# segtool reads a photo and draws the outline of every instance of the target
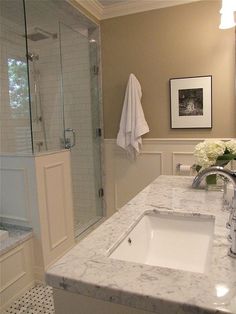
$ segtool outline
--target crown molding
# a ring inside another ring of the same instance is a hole
[[[134,0],[130,2],[129,1],[115,4],[107,5],[109,6],[104,6],[97,0],[74,0],[78,3],[85,9],[93,15],[99,20],[132,14],[157,9],[184,4],[192,2],[203,1],[201,0],[144,0]]]
[[[152,0],[141,1],[139,0],[135,0],[135,1],[117,4],[111,5],[104,8],[103,12],[102,19],[106,19],[114,17],[122,16],[137,13],[143,12],[151,10],[157,9],[184,4],[192,2],[196,2],[201,0],[158,0],[160,1]]]
[[[80,5],[86,10],[93,15],[96,19],[101,20],[103,16],[104,10],[104,6],[97,0],[75,0],[75,2],[76,2]]]

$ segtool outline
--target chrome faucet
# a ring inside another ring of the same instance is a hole
[[[226,178],[230,181],[232,182],[234,189],[234,195],[232,199],[232,203],[231,210],[229,217],[229,221],[226,226],[230,226],[230,234],[229,238],[232,242],[231,247],[228,254],[230,256],[236,258],[236,173],[228,169],[224,169],[223,167],[219,166],[213,166],[200,171],[194,179],[192,185],[193,188],[198,188],[203,179],[210,175],[214,174],[218,174]]]

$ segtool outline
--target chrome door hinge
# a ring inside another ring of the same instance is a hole
[[[93,73],[94,75],[98,75],[99,71],[99,66],[95,65],[94,65],[92,69],[93,69]]]
[[[101,137],[102,135],[102,129],[100,128],[96,128],[96,137]]]
[[[103,188],[101,188],[98,190],[98,194],[99,198],[102,198],[104,196],[104,192]]]
[[[70,128],[66,128],[64,131],[65,147],[66,149],[70,149],[76,145],[76,133],[74,129]],[[67,133],[71,133],[73,137],[73,142],[70,137],[66,137]]]

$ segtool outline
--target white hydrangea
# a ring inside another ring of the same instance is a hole
[[[197,164],[202,167],[205,168],[209,167],[211,164],[206,154],[205,147],[205,142],[202,142],[195,146],[194,154],[197,160]]]
[[[223,155],[225,151],[226,147],[226,144],[222,141],[215,141],[207,140],[205,141],[200,143],[195,147],[194,154],[197,160],[197,164],[203,168],[206,168],[215,164],[218,157]]]
[[[232,154],[236,154],[236,140],[231,140],[226,142],[226,147],[228,151]]]
[[[205,140],[206,144],[205,149],[206,149],[206,153],[209,159],[214,159],[215,161],[218,157],[223,155],[225,151],[226,147],[226,146],[225,142],[221,141],[217,141]]]

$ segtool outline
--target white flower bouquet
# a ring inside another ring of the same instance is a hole
[[[195,147],[194,154],[197,160],[197,162],[194,166],[197,172],[208,167],[216,165],[225,166],[231,160],[236,160],[236,140],[224,141],[219,140],[215,141],[211,140],[204,140],[206,141],[200,143]]]

